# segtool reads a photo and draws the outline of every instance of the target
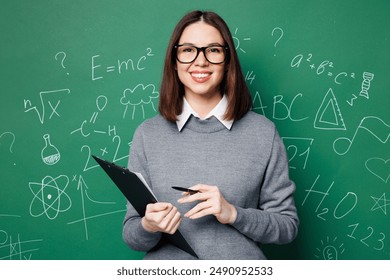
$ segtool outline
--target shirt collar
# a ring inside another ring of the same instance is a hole
[[[204,119],[207,119],[213,116],[217,118],[228,130],[230,130],[233,124],[234,120],[225,120],[224,117],[228,104],[228,102],[226,96],[224,95],[220,101],[213,109]],[[181,114],[177,116],[177,120],[176,123],[179,131],[181,131],[184,126],[190,117],[192,115],[193,115],[198,118],[200,118],[199,116],[193,109],[184,97],[183,98],[183,109]]]

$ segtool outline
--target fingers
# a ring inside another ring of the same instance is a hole
[[[201,201],[183,216],[192,219],[197,219],[209,215],[214,215],[220,223],[225,224],[230,224],[234,222],[237,216],[237,210],[233,205],[226,201],[218,187],[214,186],[202,185],[196,185],[190,189],[198,190],[201,192],[191,195],[186,195],[178,200],[179,203],[188,203],[190,202]]]
[[[181,220],[181,216],[176,207],[169,203],[157,203],[153,204],[148,204],[146,210],[145,215],[142,219],[141,222],[145,230],[152,232],[158,232],[158,231],[167,233],[172,234],[176,231],[180,224]]]

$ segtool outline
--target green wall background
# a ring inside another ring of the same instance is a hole
[[[89,158],[92,153],[125,166],[134,131],[141,122],[157,114],[161,70],[168,40],[177,21],[187,12],[193,9],[215,10],[226,20],[234,37],[244,73],[253,96],[253,110],[266,116],[276,124],[289,153],[291,176],[297,185],[296,202],[301,220],[299,236],[292,244],[281,246],[271,245],[263,246],[271,259],[390,259],[390,225],[387,213],[390,203],[389,95],[390,3],[386,1],[269,1],[124,1],[20,1],[2,1],[0,16],[1,99],[0,106],[0,259],[141,259],[143,254],[129,250],[120,237],[125,208],[125,200],[101,169]]]

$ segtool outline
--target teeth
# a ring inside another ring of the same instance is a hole
[[[197,74],[192,74],[192,76],[194,76],[196,78],[204,78],[210,75],[211,74],[205,73],[195,73]]]

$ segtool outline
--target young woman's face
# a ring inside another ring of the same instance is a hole
[[[209,62],[202,51],[199,51],[198,57],[191,63],[186,64],[178,61],[176,64],[179,78],[184,86],[186,96],[193,95],[202,96],[207,98],[211,98],[217,95],[221,95],[220,90],[220,83],[222,82],[224,75],[225,63],[215,64]],[[200,21],[201,22],[193,23],[185,28],[179,40],[179,45],[201,47],[218,46],[216,45],[225,46],[224,41],[219,31],[212,26]],[[213,48],[211,51],[216,52]],[[183,51],[190,51],[186,49]]]

